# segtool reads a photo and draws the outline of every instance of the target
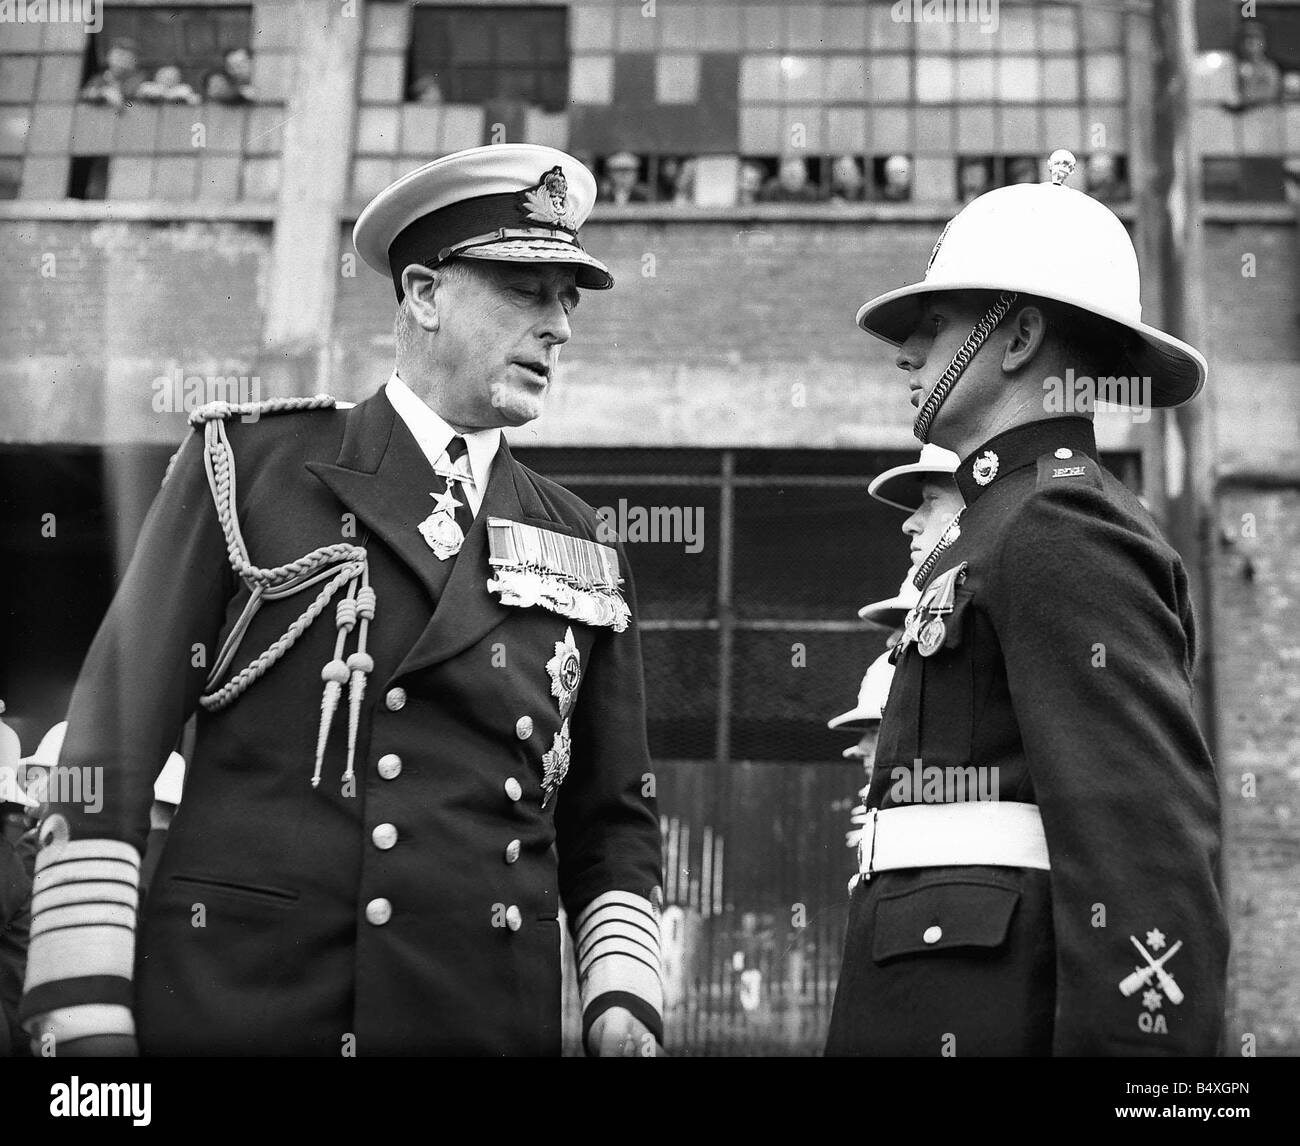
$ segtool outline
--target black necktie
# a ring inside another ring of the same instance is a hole
[[[460,504],[454,509],[454,517],[463,534],[468,535],[473,522],[473,513],[470,507],[466,488],[467,482],[460,482],[447,478],[447,489]],[[461,435],[454,435],[451,440],[446,451],[452,467],[467,474],[471,472],[467,461],[462,467],[461,460],[467,456],[467,443]]]

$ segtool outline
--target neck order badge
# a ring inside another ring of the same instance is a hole
[[[464,438],[458,435],[452,438],[446,452],[451,465],[435,467],[435,472],[446,480],[444,492],[430,494],[435,500],[435,510],[417,526],[421,534],[440,561],[445,561],[459,552],[472,521],[464,489],[460,489],[461,499],[457,499],[457,487],[473,483],[468,469],[467,446]]]

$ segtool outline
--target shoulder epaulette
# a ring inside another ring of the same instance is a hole
[[[1099,464],[1085,453],[1062,448],[1042,455],[1038,458],[1037,487],[1041,488],[1065,482],[1084,482],[1099,490],[1104,487]]]
[[[273,398],[258,402],[234,403],[223,401],[210,402],[193,411],[189,417],[189,423],[195,427],[214,420],[227,420],[232,417],[244,417],[322,409],[330,409],[343,405],[330,395],[320,394],[308,397],[289,397]]]

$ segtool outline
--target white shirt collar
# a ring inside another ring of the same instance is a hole
[[[431,466],[436,466],[445,453],[451,440],[458,432],[414,393],[394,370],[386,385],[386,393],[395,410],[411,432]],[[500,427],[463,432],[474,486],[471,496],[474,503],[472,507],[476,513],[487,487],[493,463],[501,441]]]

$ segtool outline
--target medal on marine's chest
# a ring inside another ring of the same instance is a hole
[[[942,619],[938,617],[933,617],[920,627],[916,640],[920,655],[927,657],[933,655],[941,647],[946,636],[946,628]]]
[[[948,635],[944,617],[954,611],[956,590],[959,584],[965,580],[967,563],[963,563],[939,576],[918,608],[918,622],[922,612],[930,614],[927,620],[919,624],[916,639],[919,654],[924,657],[933,656],[943,647]]]

